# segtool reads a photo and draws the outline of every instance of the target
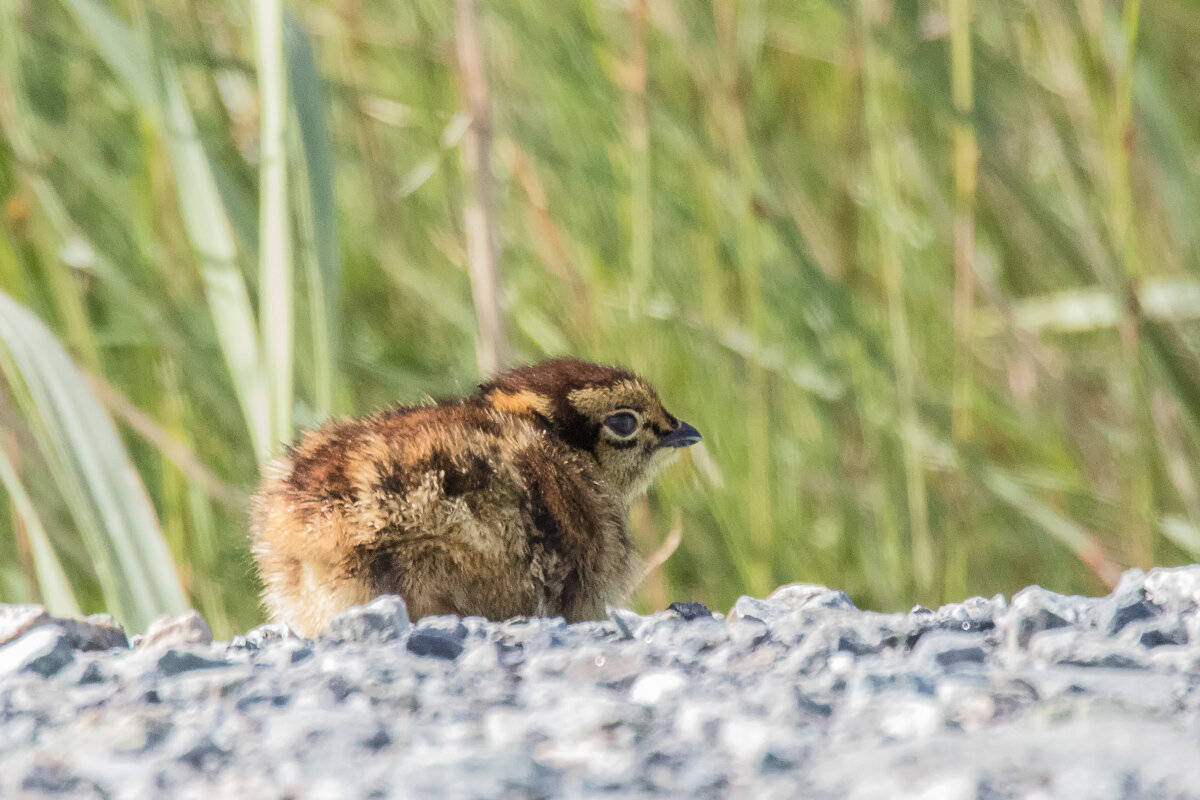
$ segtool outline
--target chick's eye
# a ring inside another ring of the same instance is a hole
[[[607,417],[604,422],[605,426],[616,435],[620,437],[629,437],[637,430],[638,422],[637,418],[633,413],[627,412],[618,412]]]

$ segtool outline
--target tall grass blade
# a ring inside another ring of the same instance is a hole
[[[294,314],[293,299],[294,277],[288,196],[288,166],[286,140],[288,126],[287,75],[283,41],[282,0],[258,0],[254,5],[253,25],[255,33],[260,115],[259,214],[259,317],[269,400],[271,448],[290,443],[292,436],[292,416],[294,357]]]
[[[1121,568],[1108,557],[1095,537],[1075,522],[1034,497],[1009,476],[997,470],[988,470],[982,476],[984,484],[998,498],[1032,521],[1068,548],[1108,586],[1115,586],[1120,576]]]
[[[52,613],[60,615],[79,615],[81,611],[65,571],[57,555],[34,504],[29,496],[13,463],[4,448],[0,446],[0,482],[8,492],[29,537],[39,589],[43,603]]]
[[[309,326],[311,330],[315,412],[319,418],[329,416],[333,407],[341,332],[342,267],[334,188],[334,157],[326,121],[327,105],[322,78],[317,69],[308,35],[291,13],[284,13],[284,25],[289,86],[296,115],[298,137],[303,154],[304,176],[308,192],[295,192],[301,235],[308,245],[303,248],[309,306]]]
[[[40,449],[53,470],[96,567],[101,587],[112,612],[125,624],[139,630],[160,613],[181,611],[188,606],[149,499],[115,428],[88,387],[87,382],[49,330],[27,309],[0,291],[0,344],[5,354],[0,364],[10,384],[24,386],[28,399],[22,406],[27,418],[38,418],[34,427]]]
[[[239,268],[233,230],[223,206],[213,171],[186,98],[172,64],[157,46],[149,54],[131,30],[97,0],[67,0],[112,70],[124,80],[145,115],[156,124],[169,153],[185,227],[200,263],[208,305],[223,356],[239,400],[258,460],[265,461],[271,452],[270,418],[256,323],[243,276]]]
[[[470,117],[470,124],[462,144],[462,162],[467,199],[463,209],[472,292],[478,327],[476,342],[477,362],[481,375],[493,374],[507,362],[508,349],[500,294],[499,257],[495,227],[494,194],[491,156],[492,136],[492,120],[482,41],[477,19],[476,0],[457,0],[457,57]]]
[[[899,134],[890,127],[895,120],[887,114],[884,55],[875,39],[878,35],[874,21],[882,12],[882,7],[873,0],[862,0],[859,16],[864,52],[864,112],[869,141],[872,183],[876,198],[875,220],[878,231],[880,272],[886,293],[886,304],[896,376],[896,385],[911,545],[912,568],[918,590],[925,597],[932,591],[936,576],[934,545],[929,518],[927,484],[918,445],[921,424],[917,403],[917,370],[904,289],[903,241],[898,234],[901,194],[896,182],[896,144]]]
[[[974,270],[976,221],[975,212],[978,160],[978,149],[974,129],[970,119],[974,109],[974,90],[971,37],[971,0],[949,0],[951,50],[951,79],[953,104],[959,118],[955,126],[953,143],[955,188],[954,247],[955,282],[954,309],[955,363],[952,402],[952,425],[955,441],[970,440],[973,432],[972,398],[973,394],[972,362],[974,357],[971,351],[975,292]]]

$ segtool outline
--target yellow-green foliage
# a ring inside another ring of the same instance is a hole
[[[1185,2],[701,0],[487,0],[477,5],[491,103],[495,214],[508,345],[516,362],[565,353],[630,365],[658,385],[670,408],[704,432],[705,447],[672,471],[632,518],[640,549],[649,555],[678,523],[683,543],[638,596],[643,608],[682,598],[723,605],[789,580],[835,584],[867,607],[896,608],[1041,583],[1060,591],[1098,592],[1120,567],[1200,559],[1200,355],[1197,221],[1200,217],[1200,12]],[[261,460],[294,430],[329,416],[466,390],[479,379],[463,208],[475,190],[461,147],[469,121],[456,53],[456,4],[450,0],[287,2],[236,0],[0,0],[0,426],[0,601],[43,600],[64,609],[114,610],[133,624],[179,603],[179,586],[223,635],[261,620],[246,544],[245,502]],[[97,404],[107,406],[128,453],[122,453]]]

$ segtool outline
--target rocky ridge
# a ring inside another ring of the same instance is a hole
[[[196,613],[160,621],[131,644],[112,618],[59,619],[34,606],[0,606],[0,797],[558,797],[563,796],[821,798],[1200,798],[1200,566],[1127,572],[1111,595],[1099,598],[1061,596],[1035,586],[1015,594],[890,615],[856,609],[845,593],[816,586],[788,585],[764,599],[742,597],[725,617],[688,602],[646,617],[618,608],[604,621],[568,625],[559,619],[516,619],[495,624],[478,618],[430,617],[411,625],[401,599],[386,596],[340,615],[316,641],[298,638],[283,626],[265,625],[229,642],[217,642]]]

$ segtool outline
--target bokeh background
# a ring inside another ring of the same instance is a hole
[[[1100,593],[1122,568],[1200,559],[1200,240],[1200,9],[1191,1],[891,0],[330,0],[0,0],[0,601],[43,601],[60,610],[111,610],[137,630],[155,613],[195,605],[223,636],[262,621],[246,535],[246,503],[262,462],[300,429],[328,417],[470,390],[491,366],[565,354],[628,365],[654,381],[671,410],[706,436],[631,513],[639,549],[656,563],[635,600],[642,610],[693,599],[723,610],[738,596],[796,580],[842,587],[863,607],[894,610],[1040,583],[1058,591]]]

